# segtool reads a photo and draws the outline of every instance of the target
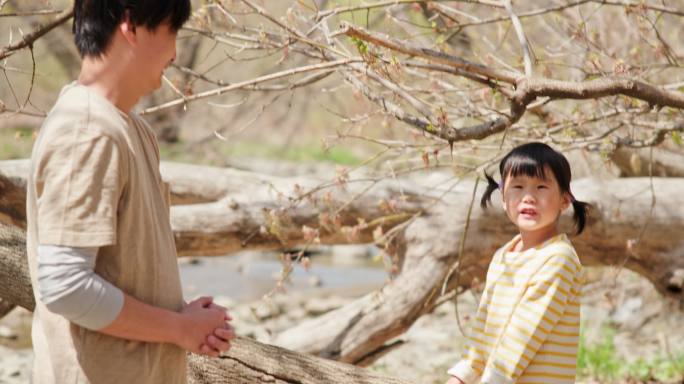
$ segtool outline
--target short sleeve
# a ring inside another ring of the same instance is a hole
[[[40,244],[75,247],[98,247],[117,244],[117,216],[118,204],[124,188],[123,162],[121,153],[114,139],[104,134],[89,130],[72,129],[65,132],[52,142],[45,143],[34,160],[34,176],[37,199],[37,214],[38,240]]]

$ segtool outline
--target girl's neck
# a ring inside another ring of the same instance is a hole
[[[546,228],[542,228],[534,231],[521,231],[519,241],[513,246],[511,250],[516,252],[525,251],[529,249],[533,248],[541,244],[559,234],[557,227],[553,225]]]

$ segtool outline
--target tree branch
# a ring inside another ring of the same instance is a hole
[[[0,50],[0,60],[7,58],[16,51],[30,46],[38,39],[56,27],[62,24],[68,20],[73,16],[73,10],[69,10],[51,22],[37,27],[34,31],[24,36],[21,41],[6,47]]]
[[[458,57],[430,49],[421,47],[392,38],[388,36],[370,32],[360,27],[344,22],[340,33],[381,46],[412,56],[421,57],[430,61],[446,65],[492,79],[504,82],[510,84],[515,84],[520,75],[505,71],[494,69],[462,59]]]
[[[142,110],[141,115],[153,113],[182,104],[209,97],[220,95],[227,92],[265,82],[301,73],[328,69],[346,65],[355,62],[362,62],[363,58],[349,58],[344,59],[299,67],[275,73],[262,76],[248,80],[207,91],[183,98],[179,98],[160,105]]]
[[[510,0],[504,0],[503,2],[506,9],[509,14],[517,36],[522,48],[524,61],[525,74],[528,78],[532,76],[532,66],[531,53],[529,45],[523,29],[522,24],[519,18],[514,11]]]

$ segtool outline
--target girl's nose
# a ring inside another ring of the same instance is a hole
[[[536,200],[533,194],[528,192],[524,194],[523,198],[523,202],[535,202]]]

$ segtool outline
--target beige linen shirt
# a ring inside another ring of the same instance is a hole
[[[179,311],[183,304],[173,233],[170,226],[168,186],[162,182],[159,171],[159,150],[153,133],[145,122],[134,114],[125,114],[104,98],[83,85],[72,83],[63,89],[56,104],[46,119],[34,146],[27,188],[27,249],[33,289],[37,293],[36,274],[38,244],[77,247],[100,247],[96,261],[95,272],[127,294],[153,306]],[[52,383],[165,383],[186,383],[186,353],[175,345],[132,341],[114,337],[80,327],[49,311],[37,299],[32,332],[35,354],[33,380],[35,384]]]

